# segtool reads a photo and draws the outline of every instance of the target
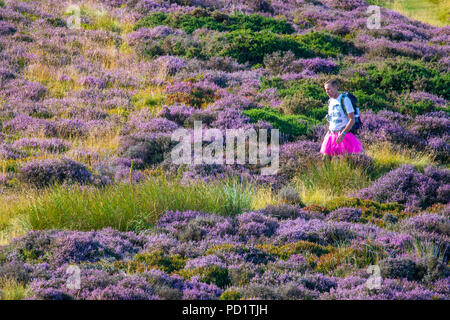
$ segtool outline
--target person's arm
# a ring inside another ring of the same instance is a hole
[[[354,112],[348,114],[349,120],[347,124],[341,132],[344,132],[346,134],[350,131],[353,126],[355,122],[355,119]]]

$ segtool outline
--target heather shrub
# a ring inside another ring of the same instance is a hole
[[[208,81],[199,81],[195,82],[192,78],[191,80],[180,82],[176,82],[172,84],[168,84],[165,89],[167,93],[167,100],[169,104],[184,104],[192,106],[198,108],[204,107],[218,99],[217,92],[219,87],[212,83]]]
[[[233,221],[229,218],[222,217],[217,215],[210,214],[206,216],[197,216],[193,219],[188,222],[185,228],[179,231],[177,235],[180,241],[199,241],[206,237],[223,237],[227,235],[232,235],[235,231],[235,227]]]
[[[9,256],[13,257],[22,263],[27,262],[34,264],[40,262],[47,262],[55,266],[59,266],[66,263],[72,263],[95,262],[101,259],[118,260],[132,256],[136,253],[143,247],[144,239],[133,233],[122,233],[111,228],[107,228],[96,232],[64,231],[55,230],[47,231],[31,231],[24,236],[13,241],[8,249]]]
[[[37,187],[44,187],[54,183],[79,183],[84,184],[92,181],[93,175],[84,165],[68,158],[64,158],[60,159],[56,159],[36,160],[29,162],[22,167],[20,171],[20,178],[23,182],[31,184]]]
[[[177,272],[186,279],[190,278],[194,276],[198,277],[199,281],[210,284],[214,284],[221,288],[225,288],[230,284],[230,280],[227,268],[216,265],[209,265],[205,266],[186,269],[181,270]]]
[[[316,293],[306,289],[302,286],[297,284],[294,282],[291,283],[287,283],[282,286],[277,288],[277,292],[283,300],[312,300],[312,299],[317,297],[318,295]]]
[[[120,261],[115,263],[116,266],[122,268],[130,269],[136,272],[142,272],[151,269],[155,268],[165,272],[170,273],[184,268],[186,263],[186,259],[177,254],[171,255],[159,249],[155,249],[147,252],[141,252],[135,255],[131,261],[127,262],[122,262]]]
[[[32,273],[32,269],[29,265],[16,261],[8,263],[0,264],[0,279],[10,279],[20,283],[27,283],[31,279]]]
[[[446,236],[450,236],[450,222],[448,218],[441,215],[425,213],[420,214],[415,216],[408,219],[403,220],[402,223],[403,228],[408,231],[425,232],[430,232],[440,234]]]
[[[433,138],[428,139],[426,147],[428,151],[432,152],[432,154],[434,154],[436,160],[444,162],[448,161],[450,157],[450,143],[447,143],[448,139],[444,139],[437,137]]]
[[[50,139],[28,138],[23,138],[14,142],[13,147],[18,149],[27,150],[34,150],[51,152],[55,153],[59,153],[67,151],[70,147],[70,144],[68,142],[61,139]]]
[[[239,224],[238,229],[238,233],[241,237],[246,238],[251,238],[255,237],[257,238],[263,236],[269,237],[274,234],[278,227],[278,223],[276,219],[256,212],[245,212],[237,217],[238,222]]]
[[[163,117],[178,124],[178,125],[182,126],[186,120],[196,113],[196,109],[192,107],[181,104],[175,104],[171,106],[163,106],[156,116],[161,117]]]
[[[387,258],[382,260],[378,262],[380,269],[380,275],[384,278],[389,278],[393,279],[397,278],[401,279],[405,278],[411,281],[416,280],[421,280],[424,275],[424,271],[415,261],[408,257],[397,257],[395,258]]]
[[[292,96],[289,96],[283,99],[281,104],[278,108],[287,114],[300,114],[305,115],[311,117],[315,119],[323,119],[328,111],[323,102],[306,96],[300,93],[296,93]]]
[[[399,218],[394,215],[390,213],[387,213],[383,215],[383,220],[384,222],[393,224],[397,223],[398,219]]]
[[[371,200],[364,200],[360,198],[346,198],[342,199],[338,199],[331,201],[327,202],[327,208],[330,212],[338,210],[343,207],[352,208],[356,209],[361,212],[361,222],[375,218],[381,218],[388,214],[392,213],[396,216],[400,214],[405,208],[405,206],[401,204],[395,203],[382,203]]]
[[[425,138],[437,137],[448,136],[450,135],[450,118],[443,114],[439,113],[434,116],[432,112],[431,114],[426,114],[415,117],[411,125],[410,130],[415,133],[420,135]]]
[[[247,299],[278,300],[282,300],[283,298],[279,292],[273,287],[268,285],[258,284],[254,284],[252,283],[245,287],[238,288],[238,293],[241,299]]]
[[[298,205],[283,204],[281,205],[269,205],[264,208],[265,209],[260,209],[259,212],[266,214],[266,215],[274,217],[280,220],[289,219],[294,219],[298,217],[303,214],[303,216],[305,216],[303,212]]]
[[[358,133],[359,136],[362,141],[371,144],[379,142],[385,142],[385,141],[400,145],[404,145],[410,147],[414,146],[417,149],[422,149],[425,145],[425,139],[419,135],[411,131],[409,131],[396,122],[384,117],[383,115],[375,114],[371,111],[367,112],[362,112],[361,117],[364,123]]]
[[[368,187],[357,192],[357,196],[366,199],[371,199],[380,202],[397,202],[405,205],[409,207],[416,207],[425,208],[438,201],[436,192],[441,182],[436,180],[436,176],[433,177],[432,172],[426,172],[422,174],[416,171],[412,165],[403,165],[398,168],[391,171],[379,178]]]
[[[187,128],[194,128],[194,122],[196,121],[200,121],[205,124],[209,126],[213,122],[217,121],[218,115],[212,112],[207,111],[203,111],[190,115],[184,122],[184,127]]]
[[[284,144],[280,146],[280,174],[284,174],[289,177],[293,177],[296,172],[304,170],[315,163],[320,160],[321,156],[319,152],[320,150],[320,144],[318,143],[306,140],[301,140],[303,141],[298,141]]]
[[[279,246],[280,245],[273,245],[265,244],[261,245],[261,248],[266,251],[273,255],[277,256],[284,260],[288,259],[294,255],[301,254],[306,256],[311,254],[319,257],[324,254],[330,253],[333,250],[331,246],[325,246],[312,242],[301,240],[296,241]]]
[[[279,196],[280,200],[284,203],[296,203],[300,205],[301,205],[301,199],[300,199],[298,191],[291,187],[287,186],[284,186],[279,192]]]
[[[278,75],[283,73],[287,71],[289,67],[295,59],[295,55],[290,51],[283,52],[277,51],[267,55],[263,59],[263,63],[266,69],[273,75]]]
[[[164,134],[156,134],[150,133],[148,134],[137,134],[121,137],[120,146],[118,152],[119,155],[126,158],[142,160],[145,165],[150,165],[159,163],[164,160],[164,154],[168,152],[176,144],[170,139],[170,135]]]
[[[89,128],[86,122],[80,119],[60,119],[56,122],[56,126],[57,134],[61,137],[65,138],[80,137],[85,136],[89,133]]]
[[[327,219],[332,220],[338,221],[355,222],[360,222],[362,211],[354,208],[347,208],[343,207],[338,209],[331,212],[327,215]]]

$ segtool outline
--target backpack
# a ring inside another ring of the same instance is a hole
[[[361,118],[360,120],[359,108],[357,108],[357,104],[358,100],[357,99],[352,93],[346,92],[342,92],[342,94],[339,102],[345,114],[346,110],[344,105],[343,104],[343,98],[348,97],[351,101],[353,107],[355,111],[354,114],[355,118],[355,122],[350,131],[351,133],[356,134],[362,125]]]

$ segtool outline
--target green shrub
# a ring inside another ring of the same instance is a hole
[[[351,42],[344,40],[340,37],[323,31],[317,32],[311,32],[298,36],[297,37],[297,41],[313,51],[317,55],[324,57],[335,57],[339,55],[345,55],[350,53],[355,54],[359,54],[359,51],[355,48]]]
[[[156,249],[149,252],[140,253],[135,256],[132,260],[127,262],[121,261],[115,261],[115,267],[122,268],[136,272],[144,272],[145,270],[157,268],[165,272],[170,273],[177,271],[184,268],[186,263],[186,259],[177,254],[175,255],[169,255],[160,249]]]
[[[341,199],[332,200],[327,203],[326,207],[330,212],[339,208],[344,207],[351,207],[360,209],[362,211],[361,220],[363,222],[377,222],[381,223],[381,220],[387,212],[388,213],[392,214],[396,217],[400,217],[401,213],[405,208],[404,205],[396,203],[380,203],[375,201],[369,200],[365,200],[358,198],[345,198]]]
[[[258,32],[251,31],[246,29],[241,30],[236,30],[225,34],[226,42],[222,50],[218,51],[218,55],[223,56],[230,56],[238,60],[239,63],[249,62],[252,64],[262,63],[265,55],[278,51],[292,51],[297,58],[305,58],[312,57],[313,54],[307,46],[297,42],[294,36],[286,35],[279,35],[265,30]]]
[[[279,129],[283,133],[288,135],[292,137],[296,137],[300,135],[306,135],[308,129],[317,124],[317,121],[308,117],[301,115],[282,115],[279,111],[269,108],[253,109],[245,110],[243,113],[249,117],[254,122],[261,120],[269,122],[273,125],[274,128]]]
[[[290,96],[283,99],[281,104],[279,107],[284,113],[289,114],[301,114],[318,120],[322,120],[328,112],[328,108],[323,102],[306,96],[301,93],[297,93],[290,97]]]
[[[181,276],[187,279],[193,276],[199,276],[199,281],[204,282],[209,284],[213,283],[220,287],[224,288],[230,284],[230,280],[227,268],[222,267],[215,265],[208,265],[210,266],[199,267],[191,269],[187,269],[179,270],[177,273]]]
[[[290,23],[283,20],[266,17],[259,14],[253,14],[247,15],[240,13],[233,15],[227,15],[217,11],[213,12],[209,12],[200,8],[192,11],[188,14],[183,14],[175,13],[165,14],[161,12],[156,12],[139,20],[135,26],[135,30],[145,27],[149,28],[161,25],[167,25],[174,28],[183,29],[189,34],[200,28],[207,28],[211,30],[222,31],[232,31],[242,29],[247,29],[256,32],[266,30],[274,33],[285,34],[290,34],[295,31]]]
[[[434,104],[433,101],[429,100],[425,100],[417,102],[410,102],[407,100],[401,100],[398,102],[400,102],[398,106],[396,106],[400,109],[398,110],[399,112],[415,116],[416,115],[422,114],[435,110]]]
[[[249,29],[253,31],[260,31],[265,30],[281,34],[290,34],[295,31],[290,23],[286,22],[285,20],[281,20],[263,16],[259,14],[253,14],[247,15],[243,14],[239,14],[231,18],[236,21],[235,26],[236,29],[241,28]]]
[[[388,92],[393,91],[400,93],[401,92],[420,89],[443,97],[449,100],[450,94],[448,88],[450,85],[450,73],[441,74],[438,70],[431,67],[420,61],[414,61],[403,57],[398,59],[393,59],[385,60],[381,63],[370,63],[364,66],[366,74],[357,74],[346,81],[351,91],[360,90],[369,95],[375,94],[383,96]]]
[[[238,300],[241,298],[241,294],[235,289],[227,289],[227,290],[223,292],[219,299],[222,300]]]
[[[257,247],[272,255],[278,256],[280,259],[287,260],[291,256],[295,254],[303,254],[307,253],[312,254],[319,257],[323,255],[334,251],[335,249],[331,246],[325,246],[311,242],[300,240],[295,242],[289,243],[282,246],[267,244],[257,245]]]
[[[361,90],[354,90],[352,93],[357,97],[358,101],[358,108],[362,111],[372,110],[375,112],[385,109],[393,111],[395,110],[393,103],[389,101],[382,95],[375,93],[369,94]]]

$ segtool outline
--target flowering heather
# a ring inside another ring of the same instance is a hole
[[[176,130],[178,126],[175,122],[168,120],[165,118],[152,118],[147,121],[143,120],[138,117],[131,117],[128,123],[136,132],[143,133],[149,132],[160,133],[170,133]]]
[[[88,134],[89,128],[86,122],[80,119],[60,119],[56,121],[56,129],[59,136],[66,138],[82,136],[86,136]]]
[[[400,112],[395,112],[387,110],[382,110],[377,113],[377,116],[379,116],[389,120],[390,121],[397,123],[404,127],[405,127],[410,124],[413,120],[411,116],[399,113]]]
[[[423,114],[425,115],[420,115],[415,118],[410,128],[411,132],[415,133],[422,136],[426,138],[435,137],[450,136],[450,119],[447,117],[441,117],[437,115],[435,116],[428,114]]]
[[[444,235],[450,238],[450,222],[448,217],[443,216],[435,214],[422,213],[422,214],[413,217],[402,221],[402,224],[405,230],[412,231],[422,231],[436,233]]]
[[[174,122],[181,126],[182,125],[183,125],[186,120],[194,114],[196,113],[197,109],[181,104],[174,104],[176,105],[168,106],[163,106],[161,110],[159,111],[158,116],[160,117],[164,117],[169,120]]]
[[[300,65],[307,70],[309,70],[315,73],[331,73],[337,70],[338,66],[332,59],[326,59],[320,58],[316,57],[318,58],[307,59],[303,59],[294,61],[295,64],[299,64]]]
[[[49,274],[52,274],[46,279],[36,279],[31,284],[34,294],[35,299],[65,300],[70,299],[95,300],[103,299],[110,300],[154,300],[158,298],[152,290],[151,286],[143,276],[127,276],[123,274],[116,274],[112,275],[105,271],[93,269],[87,269],[80,273],[81,277],[82,288],[78,293],[76,289],[68,289],[66,285],[66,271],[68,264]]]
[[[353,208],[347,208],[343,207],[329,213],[327,216],[327,219],[332,220],[340,221],[353,222],[359,222],[362,214],[361,210]]]
[[[420,102],[425,100],[432,101],[434,105],[445,107],[447,103],[448,103],[446,99],[441,98],[435,95],[425,92],[412,92],[407,96],[414,102]]]
[[[450,299],[448,261],[450,257],[449,242],[450,189],[448,111],[449,27],[439,28],[406,17],[394,11],[382,8],[381,28],[367,29],[367,1],[359,0],[185,0],[105,0],[100,3],[82,2],[81,29],[69,28],[65,3],[58,1],[7,1],[0,1],[0,192],[6,201],[27,186],[47,187],[43,200],[54,196],[52,184],[82,184],[83,198],[109,196],[108,191],[146,188],[141,182],[161,173],[177,180],[187,192],[199,182],[220,184],[230,177],[259,187],[240,196],[224,185],[228,205],[233,205],[233,215],[218,215],[211,200],[169,203],[160,218],[139,233],[106,229],[93,231],[45,230],[23,232],[28,208],[11,203],[12,214],[0,215],[0,232],[6,245],[0,247],[0,277],[23,284],[25,299],[110,299],[114,300],[193,299]],[[387,173],[382,160],[393,160],[390,154],[360,154],[345,158],[367,181],[378,177],[366,188],[354,191],[357,198],[330,199],[327,190],[298,190],[292,187],[292,177],[310,173],[322,159],[318,149],[328,129],[323,117],[326,110],[323,83],[333,75],[345,90],[354,92],[360,102],[362,123],[358,138],[367,146],[387,141],[397,149],[418,151],[419,169],[403,164]],[[171,140],[171,134],[182,127],[192,134],[195,121],[201,121],[206,129],[267,129],[269,133],[300,114],[318,125],[298,133],[295,141],[284,130],[280,138],[280,172],[276,175],[260,175],[260,164],[204,164],[180,165],[172,163],[169,155],[176,142]],[[369,265],[380,265],[383,280],[380,289],[371,290],[366,287]],[[72,291],[67,285],[69,265],[80,267],[81,289]],[[132,224],[119,224],[127,230],[143,229],[142,219],[159,216],[143,210]],[[237,11],[249,16],[242,25],[229,24],[228,17]],[[121,202],[99,200],[98,208],[114,213]],[[281,113],[268,122],[269,112],[254,117],[264,106]],[[436,165],[426,167],[420,162],[422,153],[429,153]],[[234,207],[234,200],[245,201],[246,212]],[[41,194],[29,200],[40,207]],[[16,232],[25,236],[10,240]],[[172,21],[159,19],[170,14]],[[211,16],[215,22],[204,25]],[[100,212],[91,212],[102,220]]]
[[[444,174],[448,176],[448,170],[443,169],[437,173],[431,166],[423,175],[416,171],[412,165],[403,165],[398,168],[391,171],[374,182],[367,188],[360,190],[356,196],[366,199],[372,199],[381,202],[397,202],[412,207],[416,207],[425,208],[438,201],[436,192],[440,184],[441,176]]]
[[[139,171],[133,170],[128,169],[130,168],[119,168],[115,173],[114,177],[114,181],[119,182],[128,182],[137,183],[142,181],[146,178],[145,177],[144,173]]]
[[[5,143],[1,143],[0,146],[0,159],[4,160],[8,160],[13,159],[13,160],[18,159],[25,156],[20,150],[16,150],[14,147],[9,144]]]
[[[29,183],[38,187],[43,187],[56,182],[61,183],[65,182],[68,183],[87,183],[91,181],[92,175],[90,171],[83,165],[73,160],[66,158],[56,159],[34,160],[25,164],[20,171],[20,177],[25,183]]]
[[[52,139],[27,138],[26,138],[23,138],[18,140],[13,143],[13,147],[19,149],[38,149],[36,150],[58,153],[67,151],[70,147],[70,143],[61,139],[52,138]]]
[[[405,280],[383,279],[380,290],[369,290],[366,286],[367,279],[356,277],[349,277],[339,281],[336,289],[331,289],[329,293],[325,293],[320,297],[321,299],[344,300],[351,300],[355,299],[360,300],[421,300],[442,299],[446,299],[445,295],[433,291],[418,283],[419,282]]]
[[[409,131],[397,123],[384,117],[383,115],[375,114],[371,112],[361,112],[361,119],[363,119],[363,125],[359,131],[359,135],[362,140],[367,143],[375,143],[381,141],[389,141],[398,144],[419,147],[425,143],[424,138],[418,135],[413,131]]]
[[[264,236],[269,237],[273,235],[276,231],[279,225],[276,219],[256,212],[248,212],[241,214],[238,218],[239,224],[238,231],[239,235],[246,238],[259,237]]]
[[[44,119],[34,118],[29,116],[23,115],[18,115],[14,117],[14,118],[3,123],[3,127],[8,131],[15,133],[22,132],[26,134],[38,134],[42,132],[47,136],[55,136],[57,128],[53,123],[49,121]]]
[[[303,141],[293,142],[282,144],[280,147],[280,164],[281,174],[287,174],[288,176],[292,176],[298,171],[306,168],[310,164],[320,160],[321,156],[319,152],[320,150],[320,144],[312,141],[305,140]]]
[[[174,56],[161,56],[154,60],[155,67],[156,66],[158,66],[159,70],[165,72],[169,75],[173,75],[179,71],[185,66],[186,62],[185,60]]]
[[[309,219],[310,215],[307,211],[300,209],[300,207],[296,205],[291,205],[286,204],[277,206],[273,205],[269,205],[264,208],[265,209],[260,209],[258,212],[265,214],[269,216],[274,217],[280,220],[289,219],[294,219],[300,217],[304,218],[305,219]]]

